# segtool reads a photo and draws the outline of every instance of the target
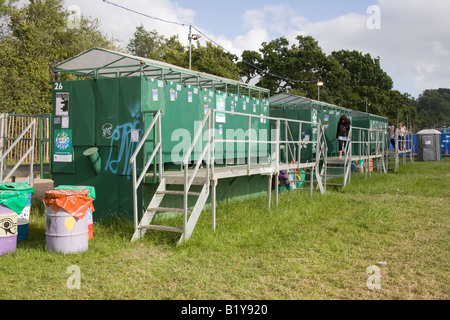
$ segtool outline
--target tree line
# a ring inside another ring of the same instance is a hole
[[[393,89],[393,80],[381,67],[380,58],[354,50],[339,50],[326,55],[312,36],[297,36],[294,43],[283,37],[262,44],[258,51],[245,50],[239,58],[208,41],[204,46],[195,41],[191,49],[180,42],[178,36],[164,37],[155,30],[146,30],[142,25],[137,27],[126,48],[121,48],[115,39],[108,37],[101,29],[100,23],[95,19],[82,16],[78,28],[70,28],[67,23],[70,13],[64,8],[63,0],[31,0],[25,5],[19,7],[16,0],[0,0],[0,112],[34,114],[51,112],[52,66],[93,47],[102,47],[189,68],[190,56],[193,70],[254,84],[270,90],[271,94],[286,92],[318,100],[317,81],[323,82],[320,92],[320,100],[348,108],[385,116],[394,123],[412,118],[416,129],[440,122],[448,124],[449,89],[427,90],[416,100],[408,94]]]

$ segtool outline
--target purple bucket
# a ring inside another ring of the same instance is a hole
[[[17,247],[17,225],[18,215],[12,210],[0,203],[0,255],[8,254],[14,253]]]
[[[53,214],[52,206],[46,207],[46,247],[49,252],[60,252],[66,254],[84,252],[88,250],[88,220],[85,216],[82,220],[74,217],[63,209],[59,208],[57,212]]]

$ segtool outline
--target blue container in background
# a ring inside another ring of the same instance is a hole
[[[27,194],[28,200],[28,202],[26,206],[22,212],[18,217],[18,231],[17,240],[19,241],[23,241],[27,239],[28,237],[28,230],[31,206],[31,202],[32,194],[31,192]]]
[[[450,155],[450,130],[448,129],[441,129],[441,148],[442,154],[443,156],[447,156]]]

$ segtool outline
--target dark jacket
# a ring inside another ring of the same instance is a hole
[[[347,121],[343,123],[344,122],[339,121],[338,126],[337,124],[337,129],[336,138],[338,138],[338,136],[347,137],[349,137],[348,136],[350,129],[350,123],[351,122]]]

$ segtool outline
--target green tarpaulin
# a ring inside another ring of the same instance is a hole
[[[35,190],[26,182],[13,182],[9,183],[0,183],[0,203],[20,215],[25,207],[27,206],[29,199],[29,194],[35,194]]]
[[[18,191],[26,193],[30,193],[34,194],[35,192],[35,190],[30,186],[28,182],[12,182],[10,183],[1,183],[0,186],[0,190],[17,191]]]
[[[27,193],[20,191],[10,191],[0,190],[0,204],[1,204],[7,207],[19,215],[21,214],[24,209],[27,205],[29,200],[28,197],[28,193]]]
[[[53,189],[56,190],[87,190],[89,191],[88,196],[94,199],[95,200],[96,198],[95,187],[89,186],[84,186],[66,185],[60,185],[57,187]]]

